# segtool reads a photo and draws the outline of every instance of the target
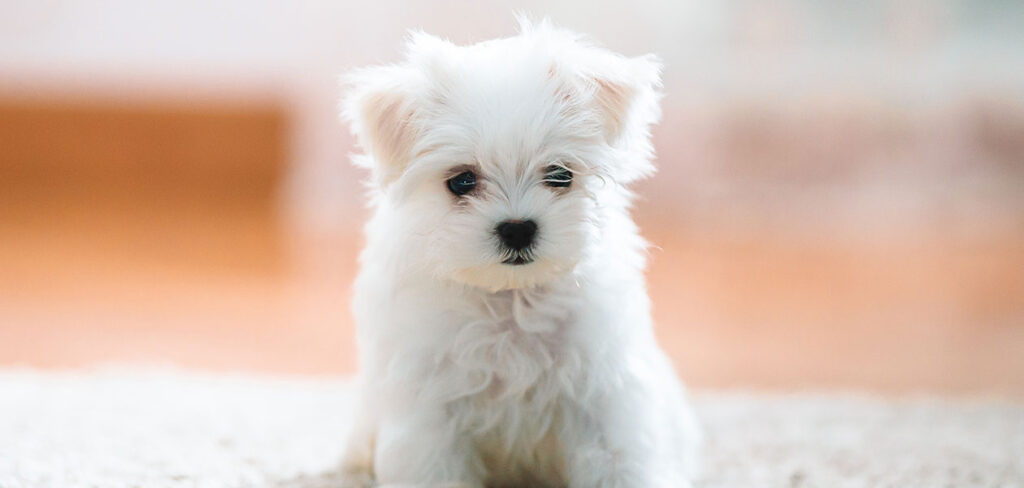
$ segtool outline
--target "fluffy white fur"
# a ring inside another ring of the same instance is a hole
[[[653,57],[626,58],[590,44],[579,36],[544,23],[523,22],[519,35],[462,47],[422,33],[412,34],[403,63],[362,69],[349,75],[342,110],[365,152],[355,162],[372,170],[371,197],[373,210],[354,298],[360,353],[361,406],[344,464],[348,486],[575,487],[688,487],[694,474],[698,429],[673,368],[654,340],[644,279],[645,245],[629,215],[631,196],[626,184],[653,172],[648,128],[658,117],[659,62]],[[495,234],[495,226],[508,219],[533,219],[539,227],[531,265],[502,264],[507,255]],[[478,175],[478,190],[459,198],[446,189],[446,179],[469,168]],[[568,167],[575,177],[569,189],[544,185],[546,169],[553,165]]]

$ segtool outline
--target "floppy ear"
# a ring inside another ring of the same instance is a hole
[[[653,152],[650,141],[649,127],[660,118],[660,77],[661,65],[657,57],[651,55],[629,58],[602,52],[580,68],[579,75],[591,97],[591,104],[599,116],[606,141],[610,146],[623,150],[623,154],[631,155],[635,160],[625,161],[617,173],[621,181],[631,181],[653,173],[654,167],[650,162]]]
[[[413,70],[405,66],[395,65],[359,69],[345,76],[343,80],[348,89],[341,106],[343,119],[349,123],[352,131],[366,155],[353,159],[357,165],[371,168],[375,182],[383,187],[397,179],[405,169],[411,159],[413,146],[416,139],[416,128],[414,122],[416,111],[414,106],[416,78]]]

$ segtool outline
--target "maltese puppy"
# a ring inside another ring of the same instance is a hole
[[[649,126],[659,117],[659,62],[653,55],[627,59],[547,23],[523,22],[519,35],[463,47],[422,33],[412,34],[402,63],[361,69],[349,74],[342,110],[364,152],[354,162],[371,170],[370,192],[373,215],[366,227],[367,240],[354,290],[354,310],[358,325],[360,394],[343,464],[344,486],[489,487],[602,487],[677,488],[691,486],[699,432],[682,387],[653,334],[644,274],[645,244],[629,214],[632,197],[628,184],[653,173]]]

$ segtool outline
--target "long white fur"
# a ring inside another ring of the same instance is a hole
[[[628,58],[611,53],[545,21],[535,24],[523,20],[519,35],[462,47],[422,33],[412,33],[404,62],[350,73],[342,110],[365,151],[355,162],[371,169],[370,198],[374,213],[366,228],[367,241],[355,287],[354,310],[358,325],[361,401],[344,463],[348,486],[412,486],[509,487],[513,486],[677,488],[688,486],[694,475],[698,429],[672,365],[655,342],[644,278],[645,245],[628,213],[632,196],[626,184],[653,172],[649,127],[659,117],[659,64],[654,57]],[[533,218],[539,227],[532,265],[509,266],[493,229],[503,220]],[[478,190],[460,199],[444,186],[448,177],[469,167],[478,174]],[[555,164],[572,169],[575,179],[567,190],[544,186],[545,168]]]

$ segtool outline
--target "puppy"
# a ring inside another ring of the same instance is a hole
[[[652,56],[626,58],[595,46],[579,36],[544,22],[523,22],[519,35],[462,47],[422,33],[412,34],[402,63],[357,70],[349,75],[342,111],[365,153],[354,162],[371,170],[370,197],[373,215],[366,228],[367,241],[354,289],[354,312],[358,323],[360,398],[344,461],[345,486],[574,487],[680,488],[691,485],[699,431],[671,364],[655,342],[644,278],[645,244],[630,216],[630,183],[653,173],[649,125],[659,117],[659,62]]]

